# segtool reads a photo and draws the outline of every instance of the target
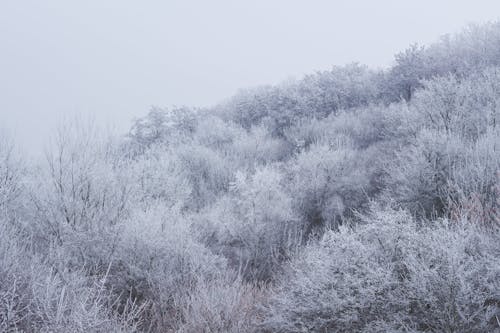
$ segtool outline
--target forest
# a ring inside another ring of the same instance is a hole
[[[53,135],[51,148],[40,161],[26,158],[6,134],[0,138],[0,332],[446,332],[500,332],[500,21],[466,27],[427,46],[413,45],[395,55],[392,66],[377,70],[355,63],[320,71],[275,85],[247,88],[212,107],[156,107],[132,123],[128,134],[109,135],[95,125],[68,121]]]

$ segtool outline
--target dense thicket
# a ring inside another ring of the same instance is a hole
[[[27,163],[4,137],[0,144],[0,331],[11,332],[488,332],[500,331],[500,22],[470,27],[427,47],[413,46],[396,55],[393,67],[381,71],[354,64],[308,75],[300,80],[246,90],[211,108],[154,108],[143,118],[136,120],[126,138],[109,138],[92,127],[67,125],[54,136],[54,144],[42,163]]]

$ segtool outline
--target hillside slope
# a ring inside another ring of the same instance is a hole
[[[7,138],[0,145],[0,332],[55,332],[498,332],[500,323],[500,22],[470,27],[426,47],[413,46],[396,55],[393,67],[375,71],[358,63],[314,73],[296,81],[244,90],[211,108],[155,108],[134,123],[129,134],[121,138],[108,138],[93,127],[73,123],[61,128],[45,163],[31,164],[18,157]]]

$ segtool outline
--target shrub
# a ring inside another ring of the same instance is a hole
[[[498,233],[480,229],[464,221],[452,224],[447,221],[435,221],[433,225],[420,226],[407,214],[401,211],[380,211],[367,218],[365,223],[353,229],[342,226],[338,232],[327,232],[320,242],[311,244],[290,265],[287,273],[274,292],[265,310],[266,318],[262,326],[262,331],[277,332],[439,332],[484,332],[497,330],[500,311],[499,285],[500,277],[500,267],[497,259],[500,252]]]
[[[128,148],[138,153],[142,153],[153,145],[161,143],[166,144],[177,144],[188,141],[196,129],[198,118],[197,120],[198,111],[185,107],[166,109],[155,107],[145,117],[137,119],[134,123],[128,136],[130,146]]]
[[[412,110],[422,117],[423,127],[454,134],[466,141],[475,141],[489,130],[498,127],[500,107],[500,73],[498,68],[490,68],[473,74],[466,78],[460,78],[452,75],[424,82],[424,89],[417,92],[412,103]]]
[[[160,203],[172,209],[182,210],[188,206],[192,193],[191,185],[189,179],[189,175],[181,159],[172,148],[159,144],[153,146],[141,155],[127,161],[129,165],[124,171],[126,175],[125,181],[130,185],[130,204],[134,207],[146,209],[151,205],[156,205]]]
[[[20,208],[20,199],[23,193],[23,187],[22,182],[24,179],[26,171],[22,161],[19,157],[15,150],[15,146],[7,136],[0,133],[0,216],[4,214],[11,214]]]
[[[198,284],[196,289],[188,293],[188,300],[182,309],[183,317],[186,318],[186,322],[180,326],[178,332],[183,333],[214,332],[226,332],[230,333],[253,332],[255,328],[255,324],[258,319],[258,305],[265,296],[265,291],[259,287],[243,282],[239,279],[224,277],[219,279],[210,281],[205,281]]]
[[[69,265],[62,261],[56,264],[48,262],[39,255],[35,253],[26,240],[26,235],[15,228],[8,222],[0,218],[0,331],[9,332],[136,332],[143,309],[135,304],[132,300],[127,300],[124,307],[120,311],[116,308],[117,298],[103,287],[106,282],[106,275],[102,280],[97,278],[88,278],[86,273],[79,269],[68,269]],[[51,252],[58,252],[53,248]]]
[[[300,241],[301,226],[292,211],[292,200],[286,193],[283,184],[283,176],[275,166],[259,167],[254,174],[237,173],[235,181],[231,184],[230,197],[222,198],[212,209],[201,213],[198,222],[205,234],[205,242],[216,252],[221,253],[226,257],[233,268],[238,271],[246,280],[255,281],[266,281],[271,280],[279,269],[282,261],[290,257]]]
[[[188,222],[178,211],[169,209],[160,204],[145,210],[136,210],[124,224],[117,252],[113,257],[109,288],[121,292],[129,298],[135,299],[139,304],[145,304],[146,308],[144,315],[145,330],[162,331],[176,328],[186,320],[183,316],[181,309],[186,305],[187,299],[185,295],[190,291],[197,288],[197,284],[207,280],[215,279],[225,271],[226,263],[224,259],[212,253],[201,243],[197,240],[195,231]]]
[[[232,146],[232,157],[235,161],[234,162],[240,169],[244,169],[248,168],[253,169],[260,165],[264,165],[285,160],[289,158],[292,152],[292,148],[284,139],[272,137],[263,126],[254,126],[246,133],[235,140]]]
[[[306,227],[303,235],[307,235],[316,230],[320,230],[325,227],[339,225],[343,217],[350,215],[354,209],[360,209],[366,203],[368,198],[365,191],[369,184],[369,180],[363,168],[359,166],[358,156],[354,150],[344,147],[331,147],[323,145],[311,146],[309,150],[299,154],[289,169],[290,176],[289,190],[293,198],[293,207],[302,218]]]
[[[177,147],[176,152],[181,162],[192,190],[188,206],[191,209],[196,211],[215,201],[218,196],[227,192],[233,175],[232,165],[228,163],[224,156],[213,150],[199,145],[190,144]]]

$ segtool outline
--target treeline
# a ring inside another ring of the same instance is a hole
[[[297,81],[245,90],[212,108],[156,108],[134,123],[129,134],[121,138],[107,137],[91,126],[68,124],[54,136],[54,145],[43,163],[27,163],[5,138],[0,146],[0,332],[492,332],[500,329],[500,129],[500,22],[467,28],[428,47],[413,46],[395,56],[394,66],[386,70],[374,70],[355,64],[313,74]]]

